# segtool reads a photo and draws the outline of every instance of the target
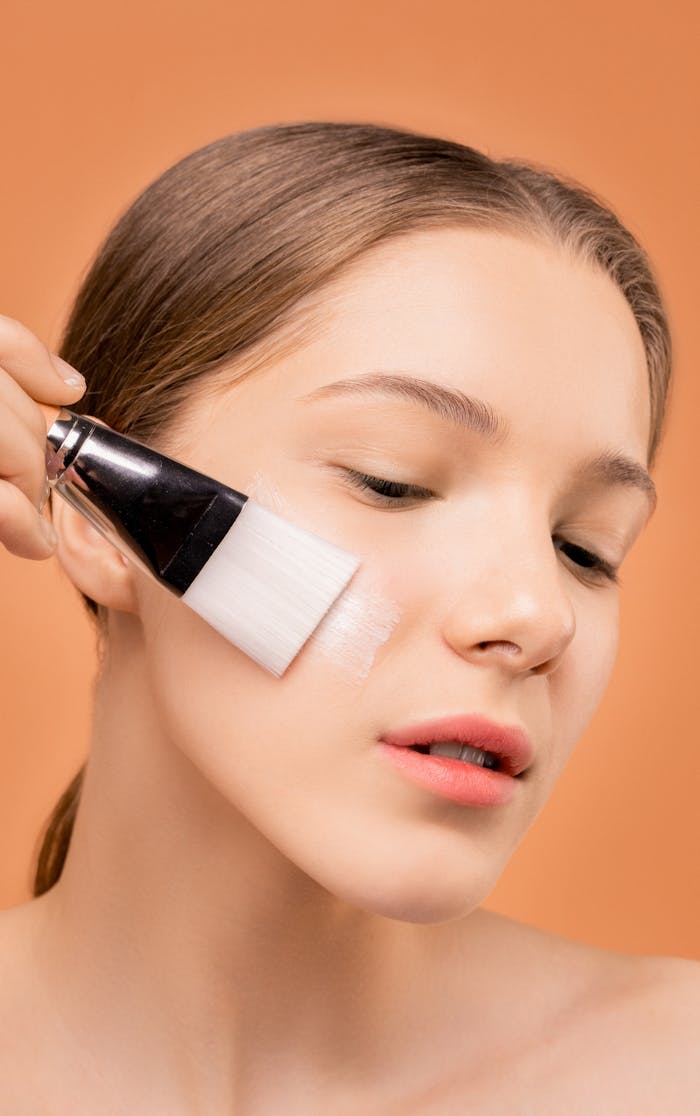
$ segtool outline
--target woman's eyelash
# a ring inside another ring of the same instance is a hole
[[[369,489],[377,495],[390,501],[412,497],[418,499],[424,499],[435,495],[432,491],[418,486],[392,481],[358,472],[350,469],[344,470],[351,482],[361,489]]]
[[[370,491],[382,499],[390,503],[410,497],[414,499],[426,499],[435,495],[431,490],[401,482],[392,481],[348,469],[343,469],[350,483],[361,489]],[[599,555],[558,536],[552,537],[563,552],[573,551],[578,557],[567,554],[575,564],[588,571],[591,576],[619,584],[618,569]]]
[[[553,540],[558,541],[562,550],[566,548],[573,551],[580,556],[580,559],[567,555],[578,565],[589,571],[593,576],[600,577],[615,584],[621,584],[617,568],[599,555],[555,535]]]

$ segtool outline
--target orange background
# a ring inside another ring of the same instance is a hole
[[[700,895],[698,884],[700,765],[698,638],[700,625],[698,516],[700,355],[697,272],[699,174],[695,131],[698,109],[696,4],[582,1],[566,3],[510,0],[494,5],[461,2],[276,0],[244,6],[212,0],[122,0],[118,5],[66,0],[58,4],[15,0],[3,9],[0,311],[23,321],[53,348],[86,263],[117,216],[150,180],[181,156],[222,134],[265,123],[312,119],[365,120],[442,134],[500,156],[521,155],[577,177],[609,201],[649,251],[668,303],[676,350],[676,381],[667,436],[656,472],[661,505],[623,570],[621,649],[609,691],[553,795],[484,905],[569,937],[625,952],[700,957]],[[25,561],[0,552],[0,610],[3,638],[0,678],[0,907],[20,903],[30,895],[30,868],[45,817],[87,752],[91,685],[95,667],[92,633],[78,597],[56,564]]]

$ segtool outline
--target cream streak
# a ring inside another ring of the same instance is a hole
[[[372,583],[370,574],[361,567],[345,590],[335,602],[311,636],[308,642],[354,676],[357,681],[364,680],[368,675],[379,648],[387,641],[400,619],[399,608],[384,596],[377,584]]]
[[[385,596],[376,577],[363,563],[344,592],[338,598],[310,637],[301,653],[311,649],[329,659],[360,683],[368,676],[380,647],[387,641],[400,619],[399,607]],[[298,522],[295,512],[273,483],[260,472],[256,472],[246,489],[248,495],[257,502],[282,516]]]

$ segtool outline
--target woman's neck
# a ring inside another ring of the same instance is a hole
[[[406,1091],[414,1096],[454,1065],[458,1043],[477,1054],[495,1008],[494,983],[499,979],[486,959],[490,947],[488,927],[496,916],[477,910],[465,920],[441,925],[412,924],[365,912],[332,895],[283,856],[163,735],[138,656],[121,656],[118,675],[108,660],[97,688],[94,733],[78,814],[62,878],[44,898],[35,951],[43,988],[74,1040],[126,1090],[133,1090],[133,1110],[148,1088],[168,1112],[246,1110],[250,1097],[268,1097],[271,1110],[291,1112],[292,1096],[318,1093],[377,1098],[384,1082],[388,1101]]]

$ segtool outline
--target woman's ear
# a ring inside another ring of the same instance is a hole
[[[52,521],[58,536],[56,555],[61,565],[74,585],[95,602],[108,608],[136,614],[139,612],[136,588],[137,568],[124,557],[86,518],[64,499],[52,492]]]

